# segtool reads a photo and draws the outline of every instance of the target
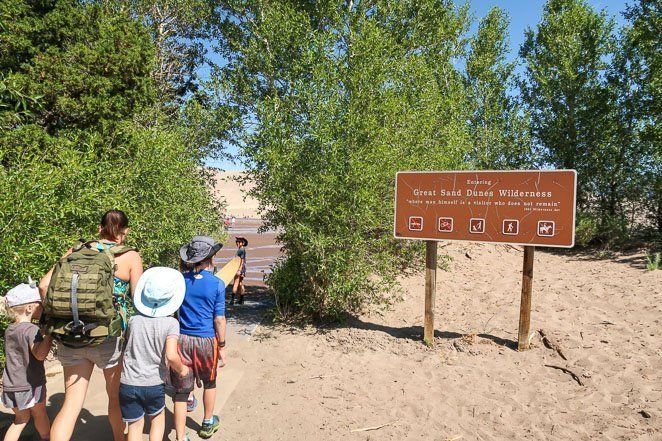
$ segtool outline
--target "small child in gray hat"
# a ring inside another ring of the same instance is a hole
[[[12,409],[15,415],[14,420],[7,430],[4,441],[18,441],[23,430],[32,416],[36,428],[42,440],[49,440],[50,422],[45,408],[46,390],[46,380],[43,360],[48,356],[52,341],[52,336],[43,337],[38,326],[31,322],[40,318],[43,311],[40,294],[36,284],[30,280],[30,284],[22,284],[10,290],[4,299],[8,315],[15,321],[5,330],[5,351],[6,361],[3,376],[3,386],[2,401],[5,406]]]

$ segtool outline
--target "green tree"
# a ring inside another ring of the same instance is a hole
[[[344,311],[353,312],[392,300],[401,268],[412,264],[412,246],[392,239],[394,177],[397,170],[462,168],[471,143],[464,128],[468,115],[462,75],[454,66],[454,60],[464,55],[465,43],[463,36],[469,24],[466,7],[458,8],[450,1],[384,1],[362,2],[331,0],[320,2],[292,2],[224,1],[223,47],[229,63],[223,69],[223,78],[231,85],[232,101],[238,103],[244,118],[234,140],[243,150],[251,179],[257,184],[252,194],[260,201],[267,227],[280,227],[278,238],[283,244],[286,255],[269,279],[282,309],[292,308],[314,316],[336,317]]]
[[[30,277],[39,278],[65,249],[80,237],[93,238],[100,215],[109,208],[122,208],[130,215],[133,233],[129,237],[139,246],[147,264],[174,263],[178,246],[197,233],[219,233],[219,207],[212,196],[201,167],[206,156],[212,129],[201,134],[192,127],[212,118],[194,103],[184,108],[182,120],[163,113],[155,100],[157,96],[153,77],[154,57],[153,43],[147,29],[128,14],[109,9],[104,4],[66,0],[40,2],[10,0],[0,5],[3,31],[0,40],[0,164],[0,232],[0,291]],[[198,149],[194,145],[196,141],[207,143]]]
[[[217,38],[219,18],[216,8],[218,2],[211,0],[98,0],[114,9],[124,13],[128,13],[149,30],[155,50],[155,65],[153,75],[158,93],[159,102],[167,104],[181,104],[187,101],[187,95],[196,92],[200,87],[199,68],[212,64],[207,55],[206,43]]]
[[[662,3],[658,0],[640,0],[626,10],[625,16],[629,21],[629,25],[624,29],[618,62],[615,66],[615,77],[624,91],[623,95],[629,96],[627,117],[628,127],[632,127],[645,159],[640,162],[644,177],[640,189],[644,189],[643,202],[649,217],[658,233],[662,233],[662,148],[662,130],[660,120],[662,113],[662,44],[660,37],[662,30]]]
[[[509,169],[530,167],[533,162],[531,140],[528,134],[528,122],[518,99],[510,95],[510,90],[513,86],[513,72],[516,62],[506,62],[509,44],[507,36],[509,20],[507,16],[501,9],[494,7],[480,22],[477,33],[470,41],[470,47],[466,63],[466,84],[471,112],[469,127],[473,147],[469,158],[477,169]]]
[[[622,191],[623,181],[615,178],[616,171],[624,165],[614,155],[618,153],[610,147],[608,132],[610,117],[610,92],[606,83],[606,75],[609,57],[613,54],[613,21],[603,12],[596,12],[583,0],[549,0],[545,5],[542,19],[535,30],[528,29],[520,54],[525,63],[526,71],[521,86],[522,96],[531,115],[531,130],[534,138],[544,150],[546,162],[555,167],[578,170],[578,205],[583,214],[597,216],[603,235],[610,236],[614,234],[614,221],[618,232],[620,225],[615,202]]]

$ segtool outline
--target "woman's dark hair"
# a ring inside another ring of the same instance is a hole
[[[120,235],[129,225],[128,218],[123,211],[114,209],[106,212],[103,216],[100,223],[101,227],[100,234],[102,238],[110,240],[116,240]]]

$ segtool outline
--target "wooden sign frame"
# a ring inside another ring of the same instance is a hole
[[[466,241],[522,245],[524,249],[518,342],[518,351],[529,349],[530,333],[531,300],[535,246],[560,247],[569,248],[574,246],[574,232],[576,212],[576,192],[577,174],[575,170],[519,170],[509,171],[397,172],[396,180],[394,224],[393,237],[401,239],[426,240],[426,250],[424,332],[423,341],[430,346],[434,343],[434,313],[436,290],[437,241]],[[411,191],[403,197],[397,188],[404,183]],[[494,208],[496,221],[487,217],[490,207]],[[401,176],[414,177],[415,184],[402,180]],[[456,225],[464,229],[455,232]],[[541,197],[547,200],[541,202],[536,200]],[[520,199],[513,203],[509,198]],[[491,232],[487,227],[490,220]],[[499,207],[503,211],[499,217]],[[533,219],[524,220],[532,215]],[[410,205],[403,208],[403,203]]]

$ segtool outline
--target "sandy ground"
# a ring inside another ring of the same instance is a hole
[[[234,215],[238,218],[258,218],[258,201],[247,196],[245,192],[251,188],[250,183],[245,186],[236,180],[244,175],[242,172],[214,172],[214,193],[221,201],[225,201],[226,205],[226,215]]]
[[[220,439],[291,440],[656,440],[662,439],[662,348],[661,337],[662,271],[645,272],[642,254],[622,255],[610,260],[594,260],[590,255],[536,250],[534,270],[532,332],[541,329],[558,343],[567,361],[542,344],[539,333],[534,334],[530,351],[516,352],[521,281],[522,250],[507,245],[453,244],[439,248],[450,256],[449,271],[438,271],[435,344],[431,349],[421,344],[424,301],[423,273],[403,280],[405,300],[387,312],[355,317],[338,327],[302,328],[262,323],[250,342],[233,350],[233,363],[243,366],[244,374],[222,411],[224,431]],[[575,373],[579,381],[556,367]]]
[[[390,310],[350,318],[342,325],[317,328],[274,324],[255,315],[270,303],[261,281],[279,252],[273,233],[255,235],[259,221],[242,219],[240,215],[255,216],[251,202],[242,207],[242,195],[228,183],[225,191],[235,215],[240,217],[232,233],[249,237],[247,281],[249,285],[247,305],[229,307],[228,314],[234,326],[228,341],[228,364],[220,374],[217,411],[221,416],[223,429],[214,440],[642,440],[662,440],[662,271],[646,272],[643,253],[623,254],[608,260],[595,260],[593,255],[569,251],[552,252],[536,249],[534,270],[531,350],[516,352],[523,252],[519,247],[466,243],[440,244],[439,253],[448,255],[447,270],[438,270],[434,347],[422,345],[424,297],[423,267],[414,276],[402,279],[404,300]],[[95,396],[88,397],[74,440],[105,440],[109,437],[100,372],[95,371]],[[61,404],[61,373],[49,378],[49,413],[53,416]],[[541,343],[539,328],[558,343],[567,360]],[[235,254],[230,242],[217,255],[219,265]],[[201,410],[197,409],[188,422],[194,441]],[[2,425],[8,424],[9,414],[1,413]]]

